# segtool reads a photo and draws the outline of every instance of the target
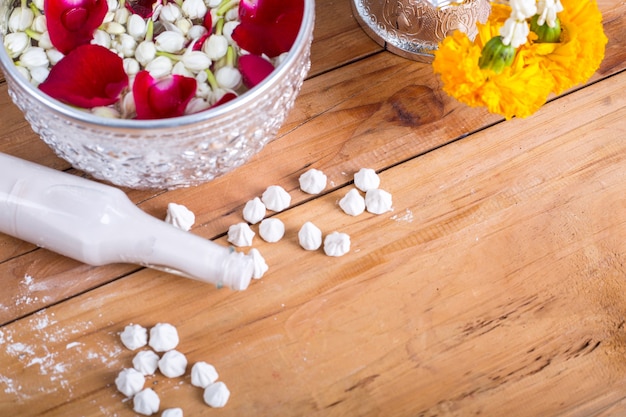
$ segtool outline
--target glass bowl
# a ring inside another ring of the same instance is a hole
[[[310,67],[310,47],[312,40],[315,15],[314,0],[305,0],[303,21],[294,44],[284,60],[268,77],[255,87],[237,98],[215,108],[194,114],[169,119],[151,120],[111,119],[91,114],[64,104],[48,96],[32,85],[20,74],[3,46],[3,36],[7,31],[9,11],[16,0],[0,0],[0,67],[4,73],[11,99],[21,109],[32,128],[55,153],[76,168],[96,178],[120,186],[138,189],[170,189],[197,185],[211,180],[242,165],[274,138],[292,107]]]

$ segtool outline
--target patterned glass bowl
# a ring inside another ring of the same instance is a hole
[[[35,132],[62,158],[78,169],[98,178],[120,186],[138,189],[170,189],[196,185],[209,181],[242,165],[274,138],[294,103],[310,66],[310,51],[315,17],[314,0],[306,0],[303,21],[295,42],[284,61],[259,85],[232,101],[207,111],[175,118],[156,120],[135,120],[109,119],[78,110],[51,98],[29,83],[17,70],[2,44],[7,28],[9,9],[15,0],[0,0],[0,67],[5,74],[10,97],[21,110]]]

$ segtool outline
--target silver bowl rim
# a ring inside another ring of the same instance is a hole
[[[291,69],[304,49],[309,47],[311,41],[315,18],[315,0],[304,0],[304,11],[301,25],[297,36],[292,47],[283,61],[268,77],[256,86],[238,97],[222,105],[196,113],[172,118],[147,120],[105,118],[73,107],[63,103],[49,96],[34,86],[18,72],[14,63],[4,47],[4,34],[0,30],[0,67],[8,78],[49,109],[68,118],[87,124],[108,128],[130,129],[141,130],[182,127],[192,125],[225,116],[241,108],[247,108],[260,97],[264,96],[267,90],[275,87],[276,83]]]

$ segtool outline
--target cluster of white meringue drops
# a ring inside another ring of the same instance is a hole
[[[166,323],[159,323],[150,329],[149,338],[147,329],[137,324],[130,324],[126,326],[120,336],[123,345],[131,350],[137,350],[148,345],[151,349],[140,350],[132,360],[133,367],[123,369],[118,375],[115,381],[117,389],[127,397],[133,399],[133,411],[143,415],[151,415],[157,413],[160,407],[160,400],[158,394],[151,388],[144,388],[146,376],[155,375],[157,369],[165,376],[169,378],[176,378],[184,375],[187,368],[188,362],[184,354],[175,349],[179,342],[178,332],[173,325]],[[191,384],[204,390],[203,399],[208,406],[215,408],[224,407],[229,400],[230,392],[225,384],[218,380],[218,374],[214,366],[202,361],[194,364],[191,370]],[[161,417],[183,417],[182,408],[169,408],[162,411]]]

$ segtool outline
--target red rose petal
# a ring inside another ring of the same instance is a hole
[[[93,37],[94,31],[101,25],[108,10],[108,6],[106,0],[44,0],[44,12],[51,42],[62,54],[67,54],[72,50],[81,45],[89,44]]]
[[[128,77],[124,70],[122,59],[116,54],[101,46],[88,44],[80,46],[73,50],[52,67],[46,80],[39,85],[40,90],[54,98],[68,104],[84,108],[110,105],[117,101],[122,90],[128,86]]]
[[[144,18],[148,18],[152,16],[154,12],[154,8],[155,4],[159,4],[162,2],[159,0],[126,0],[126,8],[134,14],[138,14],[140,16]]]
[[[282,0],[242,0],[239,5],[240,24],[233,30],[232,38],[241,48],[255,55],[265,54],[270,57],[275,57],[289,50],[295,41],[301,24],[304,12],[304,0],[291,0],[286,2]]]
[[[242,80],[245,86],[251,89],[262,81],[274,70],[274,66],[267,60],[259,56],[249,54],[251,55],[244,55],[239,58],[239,69],[242,75]]]
[[[137,119],[158,119],[182,116],[190,100],[195,96],[197,84],[194,78],[186,77],[179,75],[173,75],[158,79],[154,79],[149,72],[144,70],[139,72],[136,76],[133,86],[133,93],[137,115]]]

